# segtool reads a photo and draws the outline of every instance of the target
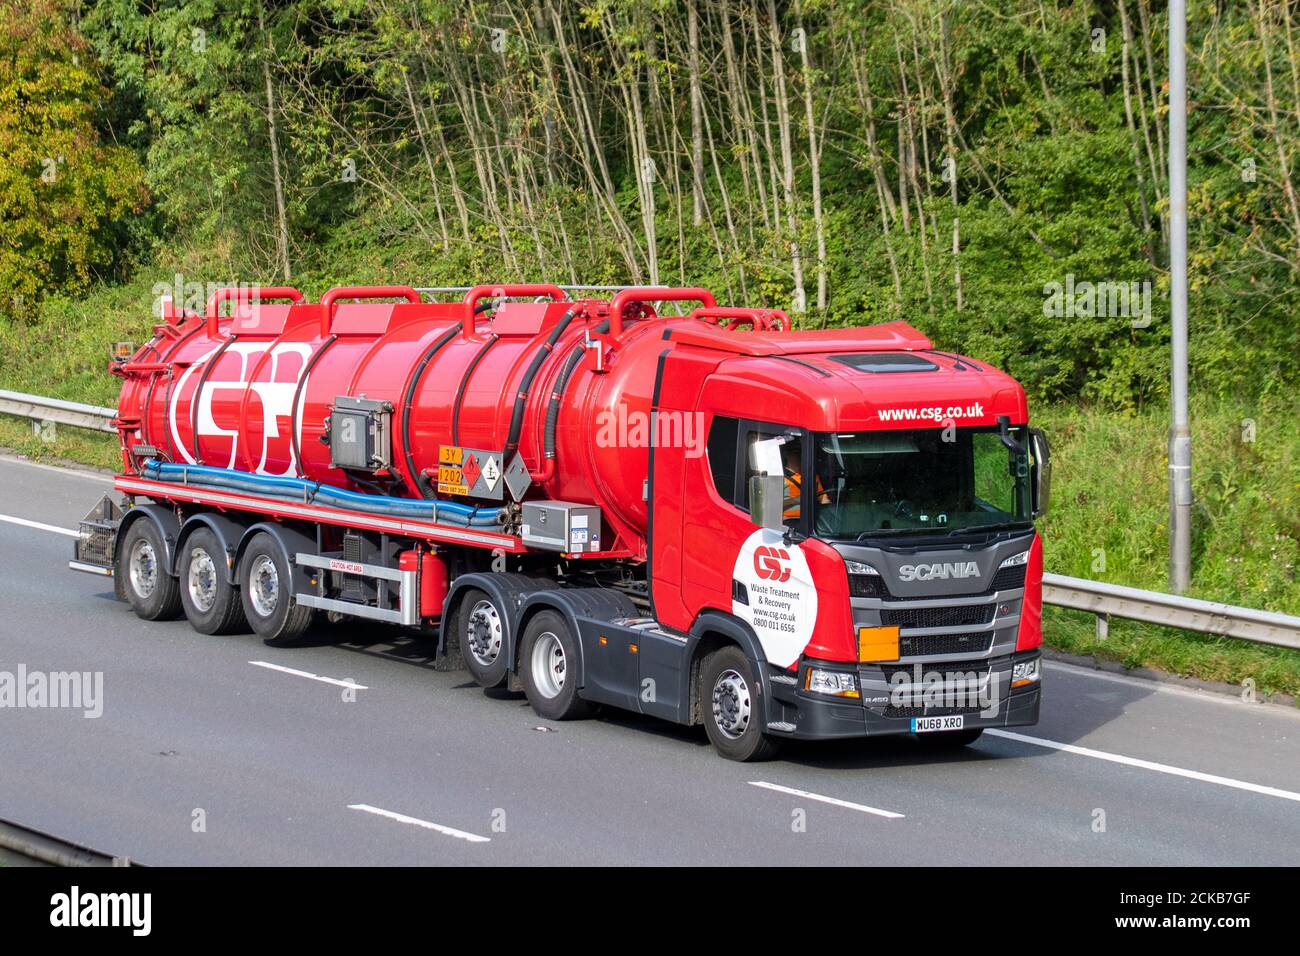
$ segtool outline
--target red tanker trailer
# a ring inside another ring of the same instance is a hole
[[[124,379],[116,422],[122,444],[121,507],[106,499],[85,524],[72,567],[114,576],[116,590],[146,620],[184,615],[204,634],[252,629],[270,643],[293,643],[318,613],[439,629],[439,653],[459,653],[480,685],[522,687],[539,715],[564,720],[604,703],[704,727],[720,753],[740,760],[765,756],[782,739],[909,733],[943,744],[970,743],[983,727],[1034,724],[1038,714],[1042,552],[1032,521],[1045,510],[1050,474],[1045,438],[1029,425],[1024,392],[1013,379],[977,361],[940,351],[908,324],[797,332],[779,310],[720,308],[706,289],[623,288],[609,300],[577,299],[552,284],[471,287],[459,301],[428,301],[412,287],[341,287],[310,303],[293,287],[220,289],[202,316],[165,309],[152,341],[111,370]]]

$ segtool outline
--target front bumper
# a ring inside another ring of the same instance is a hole
[[[771,671],[767,711],[767,731],[777,736],[808,740],[910,734],[913,717],[963,714],[965,729],[1035,725],[1038,721],[1042,679],[1021,687],[1010,687],[1013,665],[1041,657],[1038,649],[990,659],[912,665],[840,664],[803,660],[797,673]],[[804,691],[806,671],[811,666],[855,672],[861,699],[835,697]],[[958,697],[946,699],[940,692],[929,698],[920,690],[929,672],[940,672]]]

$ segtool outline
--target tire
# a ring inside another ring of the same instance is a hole
[[[739,648],[733,645],[719,649],[707,657],[700,668],[700,702],[706,732],[716,751],[724,758],[743,762],[769,760],[779,751],[780,742],[764,733],[764,719],[760,685],[749,660]]]
[[[239,562],[238,573],[240,599],[248,624],[269,646],[287,646],[293,644],[308,630],[314,617],[313,609],[294,603],[292,589],[292,573],[287,556],[277,541],[266,532],[259,532],[249,544]]]
[[[970,745],[980,738],[983,732],[981,727],[954,731],[942,731],[915,735],[917,740],[925,746],[935,749],[955,749]]]
[[[154,523],[146,517],[133,522],[125,534],[120,551],[119,574],[126,599],[140,619],[154,621],[175,619],[181,613],[181,601],[177,579],[170,574],[166,567],[166,547],[161,535]]]
[[[519,659],[519,673],[528,701],[539,716],[556,721],[578,719],[590,715],[590,705],[578,696],[578,667],[581,657],[577,639],[563,616],[556,611],[544,610],[538,612],[530,621],[524,632]]]
[[[460,603],[457,624],[460,650],[469,673],[479,685],[488,689],[499,687],[507,681],[509,666],[505,645],[505,613],[487,593],[478,589],[468,589]]]
[[[178,583],[183,610],[191,625],[200,633],[211,635],[231,634],[247,629],[248,624],[237,589],[226,579],[226,554],[215,534],[207,528],[196,528],[186,539],[178,563]]]

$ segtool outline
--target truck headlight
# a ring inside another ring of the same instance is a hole
[[[1040,677],[1040,668],[1041,658],[1033,658],[1035,659],[1014,663],[1013,668],[1011,686],[1015,688],[1025,686],[1038,681]]]
[[[1026,564],[1029,556],[1029,551],[1027,550],[1003,560],[999,566],[999,569],[1003,568],[1014,567]]]
[[[805,677],[805,690],[814,693],[856,699],[860,697],[856,684],[856,675],[850,672],[820,669],[809,667]]]
[[[879,576],[879,571],[870,565],[856,560],[846,559],[845,564],[848,574],[855,574]]]

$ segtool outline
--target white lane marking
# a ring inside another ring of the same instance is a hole
[[[248,661],[253,665],[337,686],[358,690],[369,689],[367,686],[358,684],[350,680],[341,680],[262,661]]]
[[[1300,709],[1281,704],[1270,704],[1266,701],[1248,702],[1224,689],[1194,687],[1145,677],[1137,677],[1109,672],[1065,662],[1048,660],[1044,663],[1048,670],[1120,684],[1153,693],[1172,695],[1200,701],[1252,709],[1267,716],[1285,714],[1294,719],[1300,719]],[[1261,704],[1267,705],[1267,710],[1257,710]]]
[[[490,842],[490,838],[443,825],[365,804],[348,805],[348,808],[369,813],[394,820],[403,823],[417,826],[473,843],[481,843]]]
[[[879,816],[891,819],[900,819],[905,818],[903,814],[887,810],[880,809],[806,791],[788,787],[764,781],[749,781],[750,785],[786,794]]]
[[[1044,748],[1053,749],[1124,765],[1260,794],[1300,802],[1300,793],[1168,765],[1065,743],[1034,737],[994,728],[986,728],[984,733]]]
[[[21,518],[0,514],[0,521],[35,529],[64,535],[76,538],[81,536],[78,531]]]
[[[94,481],[105,484],[112,484],[114,477],[112,473],[98,473],[70,467],[55,466],[6,455],[0,454],[0,462],[25,466],[31,468]]]

